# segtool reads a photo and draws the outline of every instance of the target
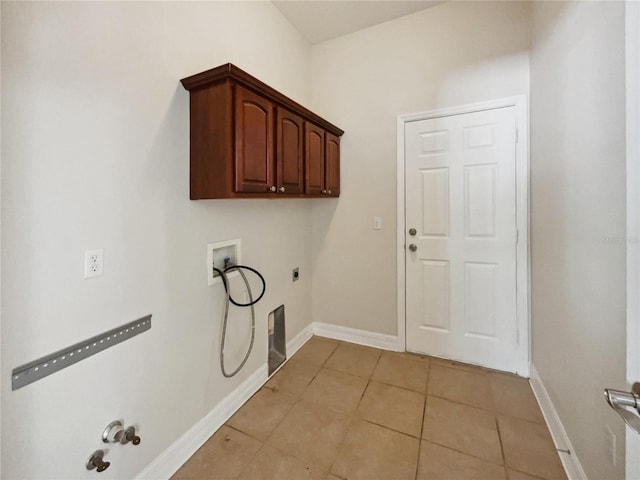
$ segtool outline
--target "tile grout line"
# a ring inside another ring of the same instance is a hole
[[[434,440],[422,439],[425,443],[429,443],[443,448],[449,450],[456,452],[464,456],[473,458],[495,466],[502,467],[507,467],[505,465],[495,462],[479,456],[476,454],[469,453],[450,446],[449,445],[445,445]],[[526,473],[531,476],[533,474],[525,472],[521,473]]]
[[[280,420],[273,428],[268,436],[263,441],[228,424],[229,419],[224,425],[234,430],[253,438],[261,443],[260,448],[256,451],[248,462],[244,465],[237,478],[241,477],[243,472],[252,464],[260,451],[266,446],[270,446],[267,443],[277,429],[294,407],[301,399],[303,393],[313,381],[317,375],[317,372],[309,382],[303,391],[296,397],[291,395],[294,399],[294,401]],[[246,401],[237,411],[238,411],[259,393],[262,388],[267,388],[266,383]],[[277,448],[275,449],[285,454],[296,458],[306,464],[307,462],[287,452],[283,452]],[[289,395],[284,392],[280,392],[274,388],[270,388],[271,391],[282,395]],[[297,353],[289,359],[293,359]],[[311,337],[303,346],[307,344]]]
[[[459,450],[450,446],[439,443],[436,441],[421,438],[420,451],[422,448],[422,440],[459,453],[470,457],[478,459],[491,464],[503,467],[506,475],[506,466],[504,462],[504,453],[502,447],[502,443],[500,435],[498,435],[503,460],[503,464],[498,464],[486,459],[464,451]],[[423,417],[426,416],[427,405],[429,396],[450,402],[479,409],[492,414],[497,423],[497,417],[496,412],[482,408],[435,395],[430,395],[428,386],[431,374],[431,369],[435,362],[430,362],[427,383],[427,387],[425,395],[425,409]],[[423,422],[421,436],[422,438],[424,431],[424,417]],[[493,397],[491,391],[490,392],[493,405]],[[416,478],[417,480],[417,473]]]
[[[267,444],[263,442],[262,441],[259,449],[255,452],[251,458],[243,467],[239,473],[236,478],[240,478],[246,469],[253,463],[256,458],[258,454],[266,445]]]
[[[320,366],[320,369],[316,372],[300,394],[296,395],[292,395],[285,392],[279,391],[275,388],[266,387],[266,381],[262,388],[267,388],[273,392],[283,395],[289,395],[295,399],[291,406],[278,422],[264,441],[258,439],[251,435],[225,423],[225,425],[234,430],[253,438],[261,443],[261,446],[243,468],[238,477],[239,478],[242,474],[255,459],[257,455],[265,446],[269,446],[282,453],[283,454],[288,455],[306,464],[308,463],[306,460],[299,458],[293,454],[267,444],[268,440],[272,437],[274,433],[295,406],[297,404],[302,400],[302,396],[306,390],[316,377],[322,366]],[[260,390],[259,390],[248,400],[240,408],[244,407]],[[311,338],[300,347],[301,348],[308,343]],[[297,353],[295,353],[289,360],[293,359]]]
[[[456,404],[478,409],[488,413],[493,414],[497,419],[498,415],[525,422],[535,425],[546,425],[545,423],[527,419],[510,414],[497,411],[496,409],[489,409],[472,404],[453,399],[439,395],[431,394],[430,396]]]
[[[457,452],[467,456],[472,457],[503,468],[506,477],[506,468],[502,442],[497,425],[497,412],[495,412],[495,404],[490,383],[489,381],[489,394],[491,398],[491,402],[493,409],[489,410],[484,408],[443,397],[429,393],[429,388],[428,388],[431,371],[432,366],[442,366],[435,362],[430,362],[429,367],[429,378],[427,382],[427,388],[425,406],[425,416],[429,396],[449,402],[467,407],[476,408],[492,415],[496,424],[496,428],[500,445],[502,460],[503,464],[498,464],[492,461],[468,452],[459,450],[448,445],[445,445],[430,439],[425,441]],[[457,370],[472,374],[477,374],[474,372],[468,371],[458,368]],[[445,368],[456,369],[455,367],[444,366]],[[489,377],[489,374],[481,373],[481,375]],[[424,420],[423,422],[423,430],[424,428]]]
[[[249,437],[263,444],[266,444],[266,441],[261,440],[258,438],[248,433],[243,431],[238,428],[233,426],[226,423],[222,425],[225,426],[233,430]]]
[[[278,423],[273,429],[267,438],[264,442],[265,446],[275,432],[296,405],[303,401],[302,397],[312,383],[316,378],[331,355],[337,350],[338,346],[336,346],[327,357],[320,365],[317,372],[313,374],[313,375],[302,391],[294,397],[295,400],[289,409],[286,414],[284,414]],[[307,465],[311,462],[299,457],[291,452],[285,451],[276,446],[268,445],[272,448],[285,455],[287,455]],[[291,357],[289,360],[293,360],[297,354],[313,337],[312,335]],[[297,361],[305,363],[308,365],[318,366],[318,364],[302,360]],[[274,389],[274,392],[285,394],[285,392],[279,392]]]
[[[489,377],[489,394],[491,399],[492,411],[493,416],[497,433],[501,452],[503,468],[504,472],[504,476],[508,479],[509,476],[507,468],[506,458],[505,451],[503,443],[502,435],[500,429],[498,418],[497,408],[497,404],[496,399],[494,393],[494,388]]]
[[[328,475],[333,475],[332,469],[334,465],[338,458],[339,454],[347,439],[348,434],[353,422],[358,420],[357,412],[359,408],[365,393],[369,386],[373,373],[377,367],[382,356],[382,353],[380,353],[377,358],[376,363],[373,369],[371,374],[367,378],[367,383],[361,394],[359,399],[353,412],[349,413],[348,416],[349,420],[347,429],[343,438],[338,448],[338,453],[331,463],[329,467]]]
[[[420,437],[415,436],[399,430],[380,424],[368,419],[362,417],[354,419],[356,420],[360,419],[361,420],[375,426],[382,428],[391,432],[397,433],[411,438],[414,439],[420,440]]]
[[[336,341],[335,347],[329,354],[325,360],[320,364],[317,372],[313,376],[304,389],[296,398],[296,400],[289,411],[283,417],[276,427],[272,431],[268,438],[272,436],[278,427],[284,420],[293,408],[302,401],[308,401],[301,398],[322,370],[325,366],[328,361],[334,354],[340,346],[340,341]],[[306,460],[301,458],[290,452],[285,452],[276,446],[271,448],[273,448],[306,464],[312,463]],[[323,405],[316,404],[320,406],[337,412],[343,414],[349,418],[349,425],[351,421],[351,415],[347,413],[332,409]],[[337,458],[337,455],[331,463],[325,473],[328,475],[332,475],[331,469]],[[297,360],[315,366],[319,365],[304,360]],[[314,336],[313,336],[295,353],[297,354]],[[340,447],[346,439],[346,431],[345,436],[342,441]],[[295,354],[291,358],[292,360],[295,356]]]
[[[360,406],[366,392],[372,380],[373,375],[379,364],[380,360],[382,356],[381,352],[376,360],[376,363],[373,369],[371,374],[367,377],[367,383],[362,393],[354,411],[354,413],[357,412]]]
[[[505,475],[508,479],[507,467],[505,451],[499,424],[497,415],[494,415],[494,419],[498,436],[501,452],[503,465],[504,467]]]
[[[424,426],[426,414],[428,394],[428,386],[430,375],[431,363],[430,361],[427,370],[427,378],[425,382],[425,388],[424,399],[423,412],[421,422],[420,432],[418,440],[418,457],[417,459],[414,480],[417,480],[419,471],[420,462],[422,447],[422,439],[424,431]]]

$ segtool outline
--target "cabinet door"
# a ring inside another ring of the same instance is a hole
[[[340,190],[340,139],[339,137],[327,132],[325,135],[325,183],[326,195],[339,196]]]
[[[273,154],[273,106],[271,102],[256,94],[239,86],[235,86],[235,111],[235,191],[245,193],[266,193],[275,185]]]
[[[305,194],[321,194],[324,189],[324,176],[325,172],[324,163],[324,130],[313,124],[305,122]]]
[[[277,185],[279,193],[303,193],[304,189],[303,180],[303,149],[304,131],[303,126],[304,122],[302,118],[282,108],[277,108],[276,135],[276,145]]]

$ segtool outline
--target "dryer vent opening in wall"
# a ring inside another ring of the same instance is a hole
[[[268,371],[269,377],[283,363],[286,358],[285,327],[285,309],[283,304],[276,309],[268,314],[268,325],[269,329],[268,334],[269,347],[268,352]]]

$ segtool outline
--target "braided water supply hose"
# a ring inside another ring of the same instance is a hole
[[[255,316],[254,305],[261,300],[264,295],[266,288],[266,283],[263,276],[256,270],[250,267],[241,265],[230,265],[225,261],[225,268],[221,270],[213,266],[213,271],[219,275],[222,280],[226,295],[221,341],[220,356],[220,363],[222,374],[227,378],[235,376],[243,367],[246,363],[249,357],[253,347],[255,338]],[[230,373],[226,371],[225,364],[224,355],[229,309],[230,303],[239,307],[251,307],[251,335],[250,344],[246,353],[243,359],[238,367]],[[235,301],[231,295],[229,280],[226,274],[232,271],[238,271],[243,279],[249,299],[248,303],[242,303]],[[262,284],[262,291],[258,297],[254,300],[252,290],[243,269],[249,271],[257,275]]]

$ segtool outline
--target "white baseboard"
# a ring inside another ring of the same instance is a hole
[[[311,337],[314,333],[313,328],[313,324],[309,324],[300,332],[293,338],[288,342],[286,346],[287,358],[289,358],[295,354],[299,348],[303,346]]]
[[[577,456],[564,427],[547,391],[545,386],[535,367],[532,362],[530,369],[531,376],[530,381],[534,394],[539,404],[555,445],[557,449],[568,450],[570,453],[559,451],[559,455],[569,480],[587,480],[587,477]]]
[[[265,363],[240,385],[230,393],[204,417],[151,462],[136,478],[140,480],[147,479],[151,480],[168,479],[243,405],[267,380],[267,366]]]
[[[398,337],[393,335],[384,334],[351,328],[319,322],[312,322],[313,334],[320,336],[349,342],[366,346],[384,349],[394,351],[399,351]]]

